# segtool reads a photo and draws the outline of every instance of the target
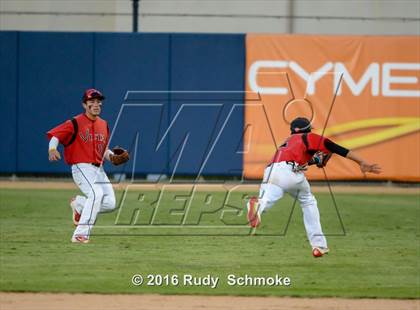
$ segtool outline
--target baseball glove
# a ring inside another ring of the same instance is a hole
[[[117,166],[125,163],[129,160],[129,152],[121,147],[117,146],[112,149],[113,155],[111,155],[109,156],[111,163]]]
[[[313,165],[315,164],[318,168],[322,168],[326,166],[328,162],[332,155],[332,153],[325,153],[321,151],[319,151],[315,153],[308,163],[308,165]]]

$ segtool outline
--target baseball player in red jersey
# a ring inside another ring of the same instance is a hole
[[[376,174],[381,172],[381,168],[376,164],[371,164],[367,162],[353,152],[333,142],[329,139],[311,132],[311,125],[309,120],[305,118],[297,118],[291,122],[291,134],[284,143],[276,152],[271,162],[264,172],[263,182],[260,187],[259,198],[253,197],[247,202],[248,214],[248,220],[251,227],[255,228],[261,223],[261,214],[273,206],[275,202],[282,198],[285,192],[298,199],[303,212],[303,219],[308,239],[312,247],[312,253],[314,257],[320,257],[329,251],[326,239],[322,231],[319,212],[316,199],[311,192],[310,186],[303,172],[306,170],[308,165],[316,164],[319,167],[324,167],[330,156],[334,153],[358,163],[363,173],[371,172]]]
[[[71,241],[77,243],[88,243],[90,234],[98,213],[105,211],[110,211],[114,209],[116,204],[114,190],[102,166],[104,158],[116,164],[122,163],[120,156],[115,154],[108,149],[109,135],[109,129],[106,121],[99,117],[102,107],[102,102],[105,98],[100,91],[93,89],[87,89],[83,96],[83,105],[85,112],[75,116],[72,120],[68,120],[47,132],[49,140],[49,148],[48,152],[50,161],[57,161],[61,159],[60,153],[58,152],[57,147],[60,142],[64,147],[64,159],[67,164],[71,165],[73,179],[84,195],[79,195],[73,198],[70,203],[73,213],[73,222],[77,226],[72,237]],[[128,161],[128,152],[125,157]]]

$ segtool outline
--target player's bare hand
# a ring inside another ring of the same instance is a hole
[[[61,155],[60,154],[56,149],[51,149],[53,150],[49,150],[49,161],[57,161],[61,159]]]
[[[361,168],[362,173],[368,173],[366,172],[377,174],[381,173],[381,167],[377,164],[371,164],[364,162],[363,161],[360,165],[360,170]]]

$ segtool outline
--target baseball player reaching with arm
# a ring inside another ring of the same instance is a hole
[[[70,203],[73,213],[73,222],[76,228],[71,239],[73,243],[87,243],[98,213],[113,210],[116,204],[114,190],[103,168],[103,160],[106,159],[117,165],[124,163],[129,160],[129,152],[116,146],[112,151],[108,149],[109,135],[109,130],[107,122],[99,117],[102,109],[102,102],[105,98],[99,90],[89,89],[84,92],[82,102],[84,112],[48,131],[49,145],[48,155],[51,162],[61,160],[61,156],[57,148],[60,143],[64,146],[64,161],[71,166],[73,180],[84,195],[79,195],[73,198]]]
[[[356,162],[360,167],[361,173],[373,173],[377,174],[381,172],[381,168],[376,164],[372,164],[367,162],[354,152],[343,147],[326,138],[311,132],[311,125],[309,120],[305,118],[295,118],[291,124],[291,134],[286,140],[284,144],[280,146],[264,173],[263,181],[260,187],[259,198],[253,197],[247,202],[248,213],[247,213],[249,224],[252,228],[256,228],[261,222],[261,214],[273,206],[275,202],[282,198],[285,192],[298,199],[303,212],[303,219],[308,239],[312,247],[312,253],[314,257],[320,257],[329,252],[326,239],[322,231],[319,212],[316,199],[311,192],[310,186],[304,174],[308,165],[315,165],[320,168],[325,166],[333,153]]]

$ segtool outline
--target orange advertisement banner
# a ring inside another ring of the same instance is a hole
[[[261,178],[264,169],[270,161],[278,146],[282,144],[289,134],[290,121],[297,116],[303,116],[312,120],[314,131],[328,137],[335,142],[355,151],[368,161],[382,165],[383,173],[379,175],[363,175],[355,163],[335,155],[329,161],[326,172],[329,179],[344,180],[376,179],[420,182],[420,36],[322,36],[300,35],[268,35],[248,34],[246,41],[246,91],[244,162],[244,173],[246,178]],[[325,179],[322,169],[311,167],[307,173],[308,178],[321,180]]]

